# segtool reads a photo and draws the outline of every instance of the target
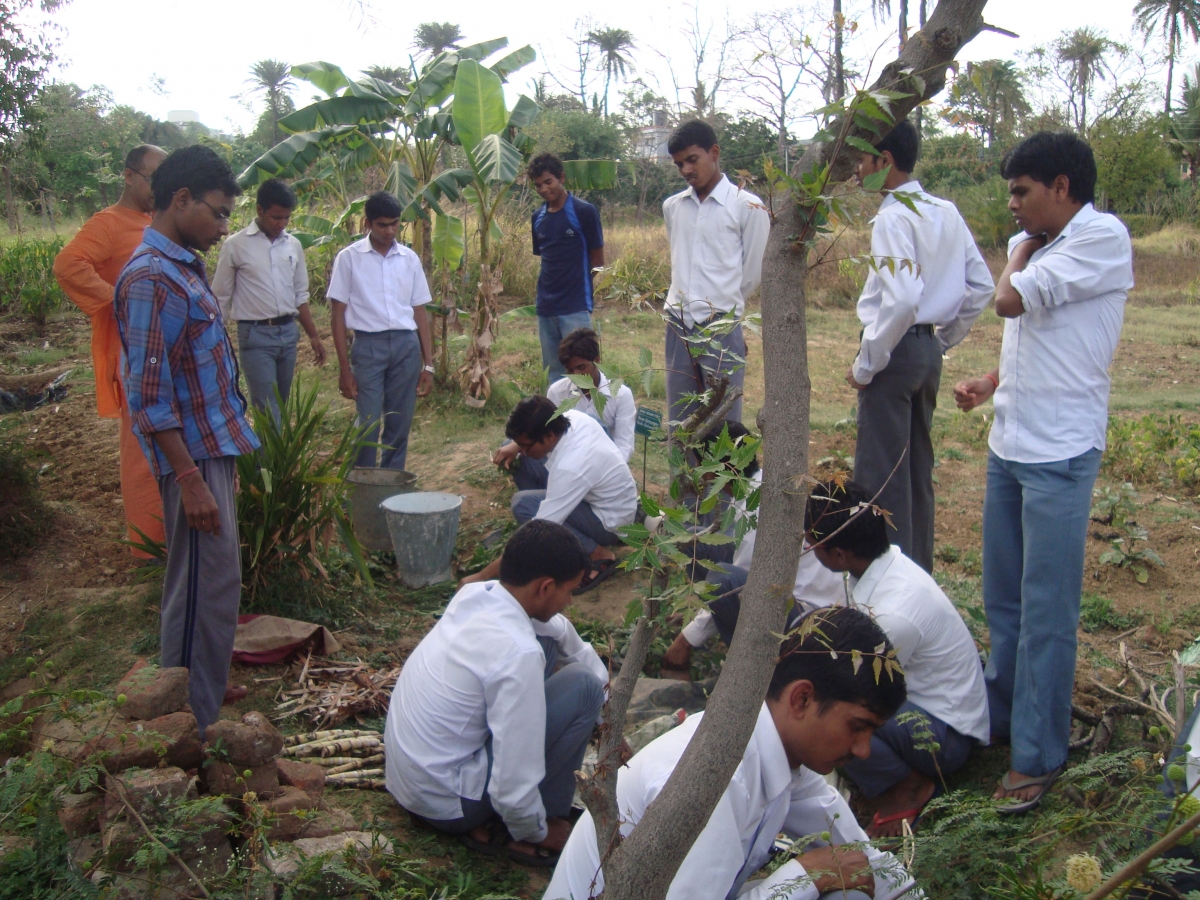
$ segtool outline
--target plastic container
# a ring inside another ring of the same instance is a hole
[[[457,535],[462,499],[459,495],[436,492],[413,492],[386,498],[380,505],[386,520],[396,558],[399,578],[404,585],[414,589],[447,581],[452,578],[452,558]]]
[[[370,551],[392,551],[392,542],[385,517],[380,507],[383,500],[396,495],[416,491],[417,476],[409,472],[383,468],[355,467],[345,479],[353,486],[349,494],[351,519],[355,535],[364,548]]]

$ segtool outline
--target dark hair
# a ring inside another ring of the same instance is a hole
[[[849,480],[839,486],[837,482],[830,481],[816,485],[808,497],[805,514],[805,530],[814,542],[825,540],[823,546],[846,550],[863,559],[873,560],[887,551],[890,545],[885,517],[877,510],[868,507],[873,496],[860,485]]]
[[[552,153],[546,152],[534,157],[527,168],[529,178],[534,179],[548,172],[558,179],[563,180],[565,171],[561,159]]]
[[[672,132],[667,145],[668,153],[672,155],[693,146],[697,146],[701,149],[707,151],[717,144],[717,136],[712,126],[702,120],[691,120],[679,126]]]
[[[578,357],[594,362],[600,359],[599,336],[592,328],[577,328],[569,333],[560,343],[558,349],[559,361],[565,365],[572,357]]]
[[[540,395],[533,395],[520,400],[506,421],[505,436],[514,441],[521,437],[533,442],[539,442],[549,433],[563,435],[570,428],[570,420],[564,415],[551,419],[557,407],[555,403]]]
[[[912,173],[917,162],[920,146],[919,134],[915,126],[906,118],[900,120],[889,133],[874,145],[879,154],[887,151],[892,154],[895,169],[905,173]]]
[[[1092,149],[1084,140],[1069,132],[1039,132],[1027,138],[1007,153],[1001,164],[1000,173],[1006,180],[1026,176],[1049,187],[1060,174],[1066,176],[1069,183],[1068,195],[1077,203],[1086,204],[1094,201],[1097,171]]]
[[[392,194],[385,191],[378,191],[367,198],[364,208],[364,215],[369,223],[379,219],[400,219],[402,208],[398,199]]]
[[[126,155],[124,162],[124,168],[139,172],[144,162],[146,155],[152,152],[167,153],[161,148],[152,144],[141,144],[130,149]]]
[[[744,438],[754,438],[754,434],[740,422],[735,420],[726,420],[721,429],[714,430],[704,437],[701,443],[705,451],[711,452],[723,431],[727,432],[729,437],[733,440],[735,444],[740,444]],[[747,478],[752,477],[761,469],[756,457],[747,464],[741,474]]]
[[[501,555],[499,577],[502,583],[519,587],[539,578],[550,577],[560,584],[578,576],[591,566],[590,559],[577,537],[565,526],[546,520],[534,519],[519,528],[509,539]]]
[[[174,197],[179,191],[187,188],[194,199],[201,199],[210,192],[219,191],[230,197],[241,196],[242,190],[238,185],[229,166],[218,154],[208,147],[197,144],[176,150],[169,154],[155,171],[151,178],[155,210],[165,210],[169,208]]]
[[[293,190],[283,180],[276,178],[272,178],[262,183],[257,190],[256,202],[264,211],[276,206],[289,210],[294,209],[297,203],[297,197]]]
[[[812,611],[804,617],[783,644],[768,690],[768,698],[778,700],[788,685],[800,679],[811,681],[821,712],[837,701],[861,705],[882,718],[891,718],[905,701],[907,694],[906,680],[902,672],[884,666],[876,680],[874,661],[877,653],[886,654],[894,648],[885,632],[867,613],[852,607],[833,606]],[[864,656],[857,668],[853,660],[855,650]]]

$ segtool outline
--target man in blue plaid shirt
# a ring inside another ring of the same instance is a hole
[[[246,417],[246,402],[238,387],[238,370],[217,301],[210,288],[202,259],[198,257],[229,233],[228,220],[239,189],[228,165],[210,149],[197,144],[171,153],[153,175],[154,219],[116,283],[114,306],[125,357],[123,376],[133,426],[158,482],[163,501],[167,562],[161,609],[161,665],[189,668],[189,701],[201,732],[216,719],[225,698],[241,591],[239,541],[235,508],[236,457],[260,447]]]

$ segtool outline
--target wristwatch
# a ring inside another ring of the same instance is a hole
[[[423,367],[423,371],[431,374],[435,374],[435,368],[431,365],[426,365]]]

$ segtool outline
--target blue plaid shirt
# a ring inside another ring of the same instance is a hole
[[[246,417],[247,403],[238,386],[238,368],[217,301],[209,286],[203,260],[150,227],[116,282],[114,308],[124,352],[123,381],[133,428],[157,477],[173,471],[151,436],[155,433],[179,428],[193,460],[247,454],[261,446]]]

